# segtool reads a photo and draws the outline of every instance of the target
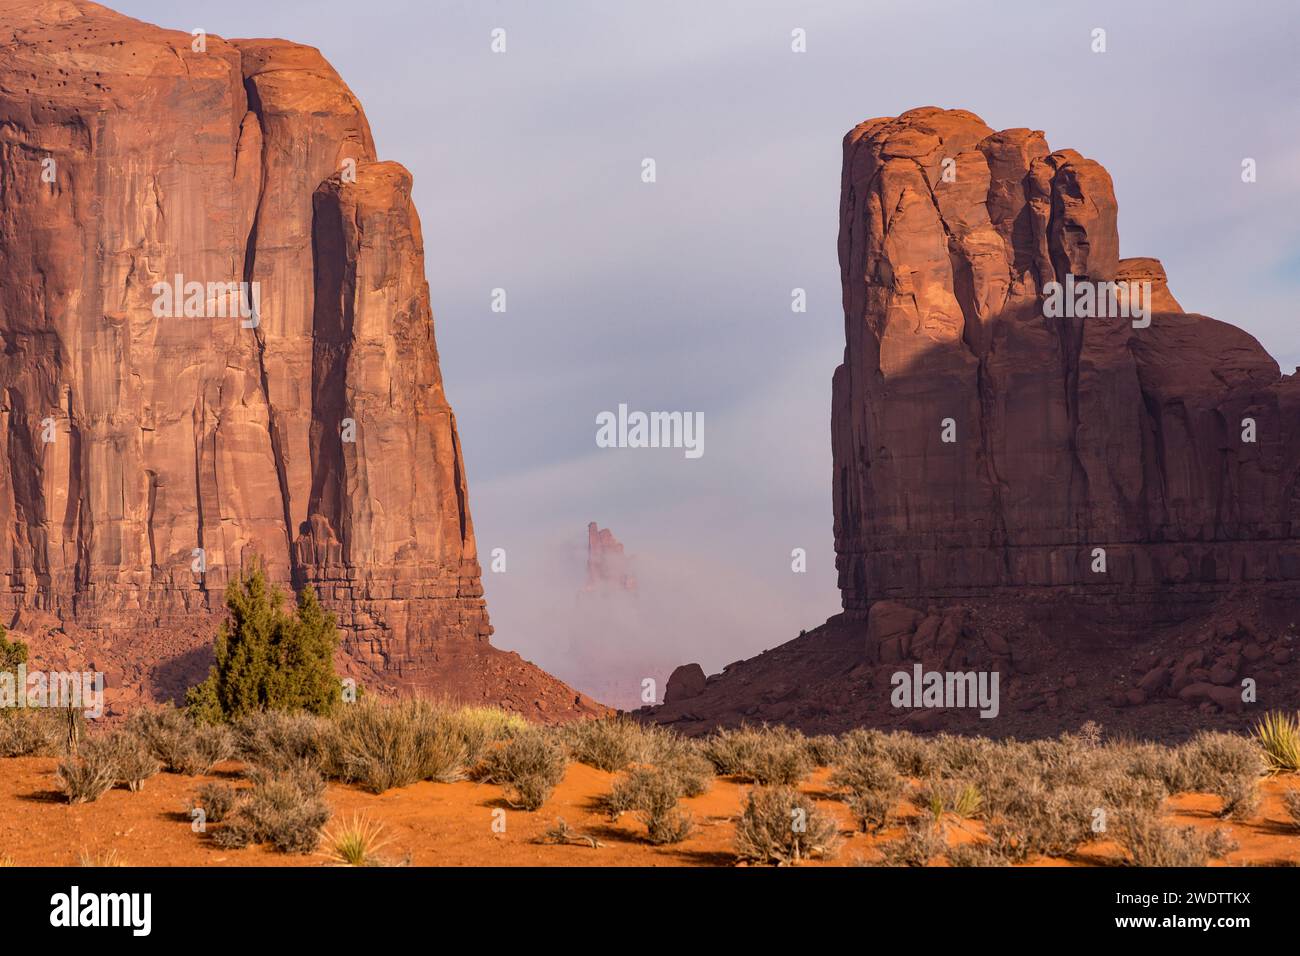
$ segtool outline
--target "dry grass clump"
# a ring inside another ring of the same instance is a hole
[[[161,765],[142,738],[127,731],[115,731],[104,737],[102,745],[106,753],[106,758],[115,766],[117,783],[122,785],[132,792],[138,792],[143,789],[145,780],[159,772]],[[83,749],[93,742],[89,740],[82,744]]]
[[[937,857],[944,855],[947,851],[944,826],[939,822],[927,816],[909,821],[904,836],[882,846],[882,860],[880,865],[894,867],[926,867]]]
[[[763,727],[759,729],[743,726],[737,730],[722,729],[709,736],[703,744],[703,754],[710,760],[718,774],[736,776],[764,786],[775,785],[794,786],[810,774],[812,766],[804,736],[797,731],[782,727]]]
[[[108,738],[84,740],[77,755],[70,756],[60,761],[56,773],[56,783],[70,803],[84,803],[93,802],[118,782],[118,769]]]
[[[134,792],[142,790],[146,779],[159,771],[160,765],[143,740],[131,732],[119,730],[86,739],[81,742],[77,753],[67,757],[61,761],[56,772],[56,783],[71,803],[93,802],[110,789],[119,784]]]
[[[1051,790],[1037,780],[1029,780],[1016,792],[1000,800],[1001,805],[994,816],[986,822],[986,830],[995,851],[1015,861],[1023,861],[1035,856],[1066,857],[1094,836],[1093,828],[1099,808],[1104,810],[1100,793],[1094,788],[1066,785]]]
[[[489,752],[480,766],[478,776],[485,782],[500,784],[505,788],[507,802],[516,807],[531,811],[540,808],[563,778],[567,764],[566,750],[548,731],[538,728],[531,728]]]
[[[457,727],[444,711],[429,701],[414,698],[393,702],[366,701],[348,706],[338,718],[336,730],[336,751],[332,760],[340,776],[376,794],[425,780],[451,782],[463,777],[468,759],[467,747]]]
[[[714,779],[714,765],[701,751],[701,747],[692,740],[666,730],[657,730],[648,740],[644,758],[645,762],[672,776],[684,797],[697,797],[708,791]]]
[[[1233,734],[1204,731],[1178,749],[1179,790],[1212,793],[1222,797],[1223,806],[1220,812],[1221,817],[1242,820],[1252,815],[1259,807],[1258,781],[1268,771],[1264,753],[1253,740]]]
[[[744,812],[736,825],[735,850],[739,859],[764,864],[795,864],[815,856],[830,858],[837,852],[841,841],[835,820],[817,808],[809,797],[788,786],[760,787],[750,790]]]
[[[237,755],[249,765],[270,770],[287,770],[294,767],[307,766],[317,770],[327,777],[340,775],[335,762],[339,747],[337,724],[329,719],[305,713],[291,713],[280,711],[262,711],[248,714],[236,720],[232,725]]]
[[[141,738],[166,771],[188,775],[206,774],[218,763],[234,756],[234,739],[225,725],[196,724],[184,713],[170,706],[149,710],[138,711],[127,721],[126,730]]]
[[[632,764],[646,762],[653,744],[651,738],[664,732],[644,725],[624,716],[578,721],[560,728],[559,734],[573,760],[607,772],[622,771]]]
[[[129,866],[125,859],[120,855],[116,849],[111,848],[92,852],[84,848],[79,851],[78,866],[82,868],[116,868]]]
[[[1138,812],[1123,815],[1114,830],[1115,839],[1128,854],[1125,864],[1143,867],[1198,867],[1206,865],[1210,859],[1220,859],[1239,847],[1227,828],[1218,828],[1205,835],[1190,826],[1177,826],[1165,823],[1155,814]]]
[[[833,766],[842,760],[846,755],[846,749],[839,737],[824,734],[810,737],[806,741],[806,748],[809,759],[814,767],[828,767]]]
[[[903,794],[905,783],[896,770],[894,764],[881,755],[849,754],[832,772],[829,782],[833,787],[848,791],[844,799],[863,832],[868,832],[880,829],[887,825],[893,808]]]
[[[928,742],[932,758],[928,763],[930,772],[927,776],[944,779],[957,778],[968,779],[985,773],[1005,760],[1005,745],[987,738],[940,734]]]
[[[255,844],[269,843],[282,853],[313,853],[319,844],[322,829],[330,816],[330,810],[324,800],[325,782],[318,772],[305,768],[275,773],[262,770],[253,771],[253,788],[237,800],[227,822],[213,833],[213,841],[220,846],[233,849]]]
[[[63,752],[67,731],[67,721],[63,714],[45,709],[32,709],[24,708],[11,711],[0,710],[0,757],[57,756]]]
[[[994,847],[983,843],[966,843],[952,847],[947,850],[946,857],[950,866],[966,868],[973,867],[1001,867],[1010,865],[1010,860]]]
[[[465,749],[467,767],[474,767],[495,744],[512,739],[528,729],[530,725],[523,717],[497,707],[485,706],[460,707],[448,704],[441,707],[443,719],[448,723],[451,733],[459,738]]]

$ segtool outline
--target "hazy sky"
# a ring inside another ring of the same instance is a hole
[[[444,378],[459,422],[481,555],[505,547],[508,572],[484,575],[497,643],[564,675],[593,640],[636,660],[698,660],[709,670],[785,641],[838,611],[831,534],[830,378],[844,347],[836,245],[841,136],[859,121],[924,105],[969,108],[995,128],[1027,126],[1104,164],[1115,179],[1123,256],[1158,256],[1183,307],[1238,324],[1256,335],[1287,370],[1300,362],[1294,307],[1300,288],[1300,71],[1296,67],[1300,16],[1292,3],[1110,3],[994,2],[570,2],[402,2],[118,0],[115,9],[169,27],[235,36],[281,36],[320,48],[364,103],[381,156],[413,171]],[[573,614],[588,520],[610,527],[638,559],[642,588],[636,626],[584,634]],[[679,450],[596,449],[594,416],[625,401],[633,408],[704,412],[705,456],[688,461]],[[790,550],[808,549],[808,573],[792,574]],[[791,288],[807,289],[808,313],[790,312]],[[491,289],[507,289],[508,312],[490,312]],[[1240,182],[1242,158],[1257,159],[1258,182]],[[1107,29],[1107,53],[1090,52],[1092,28]],[[807,53],[790,52],[792,29],[807,30]],[[490,32],[506,29],[507,53],[491,53]],[[656,159],[657,183],[641,182],[642,158]]]

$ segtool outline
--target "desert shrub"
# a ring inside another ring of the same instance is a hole
[[[837,763],[844,757],[846,749],[838,737],[831,735],[819,735],[807,738],[806,746],[809,759],[814,767],[828,767]]]
[[[328,776],[340,775],[334,761],[338,751],[337,726],[333,721],[310,714],[263,711],[247,714],[232,723],[236,754],[249,765],[275,770],[304,765],[314,767]]]
[[[1116,775],[1142,780],[1158,782],[1169,794],[1186,791],[1186,775],[1177,751],[1155,743],[1121,740],[1109,740],[1102,748],[1103,758]]]
[[[657,844],[675,843],[685,839],[693,827],[690,817],[678,810],[678,802],[684,794],[680,780],[670,771],[654,767],[634,767],[625,772],[616,782],[604,802],[611,816],[616,818],[624,812],[635,811],[646,826],[650,842]]]
[[[759,731],[743,726],[737,730],[726,728],[720,728],[705,739],[702,745],[702,753],[712,763],[717,774],[722,775],[742,775],[747,767],[752,765],[759,746]]]
[[[225,848],[239,848],[254,844],[270,843],[279,851],[289,853],[312,853],[319,844],[322,829],[329,818],[330,811],[323,798],[325,785],[319,774],[306,768],[293,771],[276,773],[258,771],[253,774],[254,786],[236,805],[227,822],[212,834],[214,842]]]
[[[1179,749],[1178,754],[1190,788],[1206,792],[1216,792],[1224,778],[1243,777],[1258,778],[1264,775],[1266,766],[1262,753],[1250,739],[1234,734],[1202,731]]]
[[[1256,726],[1253,739],[1262,751],[1269,771],[1274,773],[1300,771],[1300,714],[1289,714],[1280,711],[1267,713]]]
[[[842,735],[839,739],[839,762],[845,762],[852,757],[866,757],[881,756],[888,757],[887,748],[890,736],[874,728],[856,728]]]
[[[1163,779],[1133,776],[1116,769],[1112,769],[1099,775],[1096,782],[1101,793],[1102,807],[1123,810],[1142,810],[1153,812],[1159,810],[1169,792]]]
[[[919,809],[928,810],[937,820],[946,812],[953,813],[960,817],[967,819],[975,818],[981,813],[983,801],[977,786],[967,782],[951,779],[932,777],[918,787],[916,803]]]
[[[981,737],[970,737],[940,734],[928,742],[931,764],[930,773],[941,778],[967,777],[984,772],[1004,760],[1002,748],[997,742]]]
[[[1283,804],[1294,826],[1300,830],[1300,788],[1291,787],[1283,795]]]
[[[210,782],[201,785],[197,789],[194,797],[188,805],[187,809],[193,815],[194,810],[202,810],[205,822],[219,823],[229,818],[241,796],[240,792],[228,784]]]
[[[1006,800],[985,827],[995,851],[1020,862],[1036,854],[1052,857],[1065,857],[1093,836],[1092,827],[1096,810],[1102,807],[1102,795],[1095,789],[1067,785],[1050,790],[1037,781],[1028,781],[1013,795]]]
[[[928,741],[907,732],[898,731],[887,735],[883,743],[884,754],[891,760],[899,773],[906,777],[926,777],[937,771],[936,755]]]
[[[338,719],[336,761],[342,776],[376,794],[424,780],[450,782],[463,777],[467,756],[465,744],[453,724],[438,707],[426,700],[406,699],[395,703],[366,701],[349,706]]]
[[[884,757],[857,754],[847,757],[844,762],[833,770],[830,779],[831,786],[849,791],[844,799],[855,819],[863,831],[879,830],[887,825],[890,813],[902,794],[905,784],[892,763]]]
[[[234,742],[229,730],[225,726],[197,724],[180,711],[170,706],[137,712],[127,721],[127,730],[141,738],[168,772],[190,775],[206,774],[216,764],[231,757],[234,752]]]
[[[1122,815],[1113,831],[1116,840],[1129,855],[1125,862],[1129,865],[1147,867],[1203,866],[1212,858],[1222,858],[1238,847],[1228,832],[1218,828],[1209,835],[1203,835],[1191,826],[1180,827],[1164,823],[1156,814],[1139,812]]]
[[[323,610],[310,584],[299,593],[294,614],[287,613],[281,607],[283,596],[279,590],[268,585],[261,564],[257,562],[226,589],[227,619],[221,626],[214,643],[215,662],[206,680],[187,691],[186,704],[192,718],[204,723],[220,723],[262,710],[304,711],[325,716],[336,711],[342,700],[340,683],[333,669],[333,657],[339,639],[334,615]]]
[[[601,804],[612,819],[616,819],[624,813],[637,809],[643,803],[644,797],[651,785],[651,779],[657,775],[654,767],[635,767],[628,770],[615,780],[609,793],[602,799]]]
[[[67,724],[61,713],[43,709],[31,709],[23,708],[8,712],[0,711],[0,757],[55,756],[63,751],[67,733]]]
[[[539,809],[563,778],[567,764],[566,751],[546,730],[532,728],[516,736],[488,753],[482,764],[481,779],[504,786],[507,803],[528,810]]]
[[[115,731],[103,738],[102,744],[108,758],[116,768],[117,776],[116,783],[124,785],[132,792],[137,792],[143,789],[144,781],[161,770],[159,761],[155,758],[145,740],[135,734],[125,731]]]
[[[1060,738],[1053,740],[1036,740],[1015,746],[1022,771],[1048,788],[1087,786],[1092,780],[1098,768],[1098,751],[1092,746],[1069,734],[1062,734]]]
[[[691,817],[678,809],[678,803],[682,793],[678,783],[672,775],[660,769],[653,769],[647,774],[639,774],[633,807],[642,823],[646,826],[649,842],[658,845],[680,842],[688,836],[693,826]]]
[[[1243,819],[1254,813],[1259,803],[1258,782],[1267,769],[1263,753],[1252,740],[1235,734],[1202,731],[1179,749],[1178,755],[1183,778],[1180,782],[1189,790],[1212,793],[1223,799],[1222,816]]]
[[[794,864],[812,856],[833,857],[837,851],[840,841],[835,820],[815,806],[811,798],[788,786],[760,787],[749,792],[745,808],[736,828],[735,851],[740,859],[761,863]]]
[[[969,843],[958,845],[948,849],[946,854],[949,864],[954,867],[997,867],[1010,865],[1010,861],[994,847],[981,843]]]
[[[701,745],[691,739],[662,728],[650,727],[647,734],[645,751],[642,758],[645,762],[675,776],[684,797],[694,797],[705,793],[711,785],[714,777],[714,765],[703,753]]]
[[[922,818],[910,821],[903,836],[882,846],[882,865],[894,867],[902,866],[915,867],[924,867],[937,857],[945,854],[947,847],[942,825],[930,818]]]
[[[1218,815],[1222,818],[1243,821],[1250,818],[1259,810],[1261,799],[1257,780],[1242,775],[1225,779],[1215,792],[1224,800]]]
[[[738,730],[720,730],[705,740],[704,754],[712,763],[719,774],[736,776],[765,786],[774,785],[792,786],[804,779],[812,771],[812,763],[807,752],[805,738],[799,732],[783,727],[765,727],[759,729],[743,727]]]
[[[577,721],[564,726],[559,732],[572,760],[609,772],[621,771],[633,763],[646,761],[650,747],[647,730],[640,723],[623,716]]]
[[[59,763],[56,774],[56,783],[67,798],[69,803],[82,803],[93,802],[115,785],[120,775],[109,741],[105,738],[92,738],[83,742],[77,755],[69,756]]]

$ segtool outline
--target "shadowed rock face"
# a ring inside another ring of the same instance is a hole
[[[1294,597],[1300,574],[1300,380],[1285,375],[1251,335],[1214,319],[1182,312],[1155,259],[1120,259],[1113,188],[1105,169],[1071,150],[1051,151],[1040,132],[1019,128],[996,133],[968,111],[925,108],[860,124],[845,137],[839,246],[846,331],[845,358],[832,380],[835,538],[843,606],[854,617],[882,598],[916,603],[1002,595],[1025,601],[1058,599],[1135,621],[1171,619],[1234,589],[1257,587]],[[1045,318],[1045,286],[1070,274],[1076,281],[1149,280],[1153,310],[1150,326],[1138,329],[1130,318]],[[1243,441],[1243,419],[1254,419],[1256,441]],[[1105,573],[1093,571],[1097,547],[1105,550]],[[942,441],[947,418],[956,441]]]
[[[221,611],[224,586],[255,556],[284,584],[312,584],[341,620],[349,659],[397,685],[432,686],[440,659],[466,657],[450,646],[486,645],[491,629],[485,609],[455,418],[443,393],[410,174],[398,164],[377,162],[368,122],[356,98],[316,50],[279,40],[207,40],[201,52],[190,35],[145,25],[88,2],[0,2],[0,372],[0,605],[6,623],[33,621],[94,631],[189,627],[212,638],[205,614]],[[157,314],[158,283],[176,283],[203,283],[193,315]],[[207,283],[247,283],[257,320],[241,318]],[[207,570],[193,571],[198,548]]]

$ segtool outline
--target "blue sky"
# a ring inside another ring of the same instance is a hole
[[[1210,3],[902,2],[483,2],[288,2],[120,0],[114,8],[164,26],[233,36],[281,36],[320,48],[364,103],[381,154],[413,171],[444,377],[461,429],[480,550],[507,549],[508,573],[484,575],[497,642],[565,676],[596,643],[637,660],[699,660],[708,670],[783,642],[839,610],[831,547],[829,380],[844,347],[836,243],[841,136],[859,121],[924,105],[969,108],[995,128],[1030,126],[1106,165],[1117,185],[1122,255],[1160,257],[1181,304],[1252,331],[1288,370],[1300,363],[1295,304],[1300,287],[1299,13],[1288,3]],[[587,633],[573,614],[587,520],[609,526],[639,560],[642,591],[636,625]],[[595,415],[625,402],[634,408],[704,411],[707,453],[693,462],[670,450],[602,450],[594,447]],[[791,288],[807,288],[808,313],[790,313]],[[791,573],[790,550],[807,549],[808,573]],[[507,314],[488,309],[494,287],[508,290]],[[1092,28],[1107,29],[1108,52],[1090,52]],[[1242,158],[1257,159],[1258,182],[1240,182]],[[790,52],[790,31],[807,30],[807,54]],[[658,182],[641,183],[642,158],[656,159]],[[507,53],[490,52],[490,31],[506,29]]]

